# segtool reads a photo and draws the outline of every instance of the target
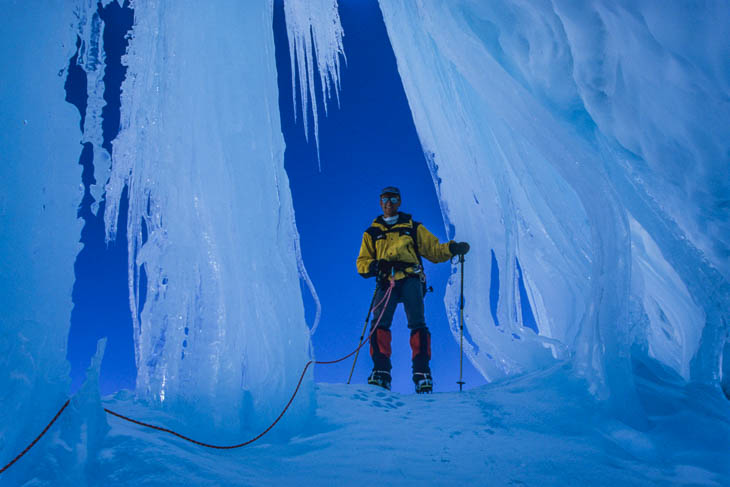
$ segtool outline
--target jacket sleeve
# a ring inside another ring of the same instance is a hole
[[[417,229],[418,247],[419,253],[428,260],[434,263],[438,263],[447,261],[453,256],[449,249],[449,242],[443,244],[429,231],[426,228],[423,224],[419,224]]]
[[[374,277],[376,275],[370,272],[370,266],[375,260],[375,248],[373,244],[372,237],[366,231],[363,235],[360,251],[356,261],[357,272],[364,278]]]

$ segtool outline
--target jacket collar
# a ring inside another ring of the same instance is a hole
[[[410,215],[402,212],[398,212],[398,219],[391,225],[387,224],[384,219],[383,215],[379,215],[373,222],[383,226],[387,228],[387,227],[391,227],[399,224],[408,222],[411,218]]]

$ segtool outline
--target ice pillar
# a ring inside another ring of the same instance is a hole
[[[379,2],[422,144],[429,160],[447,222],[455,225],[458,238],[473,241],[467,287],[472,295],[466,322],[473,343],[466,349],[476,366],[489,378],[529,370],[549,362],[545,346],[557,357],[566,350],[600,396],[621,400],[630,394],[629,356],[632,345],[675,368],[687,378],[718,383],[721,351],[728,326],[728,225],[726,209],[730,190],[727,169],[730,111],[726,95],[729,83],[723,30],[730,16],[730,8],[718,1],[699,8],[676,5],[665,11],[648,2],[502,2],[455,1],[413,2],[391,0]],[[536,337],[522,326],[516,282],[515,259],[519,259],[541,334]],[[500,264],[500,295],[497,320],[492,320],[488,306],[491,249]],[[446,300],[455,324],[455,294],[453,285]]]
[[[129,192],[129,277],[138,369],[137,390],[141,396],[166,408],[186,413],[187,418],[200,418],[201,427],[217,427],[239,437],[239,427],[257,429],[269,423],[286,402],[309,355],[309,340],[299,286],[295,246],[297,234],[287,176],[283,164],[284,145],[279,119],[271,3],[230,1],[210,3],[188,2],[140,2],[135,5],[135,21],[126,62],[129,68],[123,87],[120,136],[114,142],[112,173],[107,189],[107,226],[110,239],[115,236],[119,197],[126,185]],[[308,381],[287,420],[309,411]]]
[[[0,257],[0,294],[2,301],[0,329],[0,464],[4,465],[23,449],[56,413],[66,400],[69,384],[66,349],[72,304],[71,295],[74,277],[74,259],[80,248],[79,241],[81,223],[77,218],[77,209],[82,196],[81,168],[77,163],[81,149],[78,111],[65,100],[66,69],[75,50],[76,32],[73,11],[64,0],[45,2],[42,7],[30,8],[22,2],[4,2],[3,9],[6,18],[0,39],[0,52],[5,61],[0,88]],[[3,482],[21,482],[22,477],[12,477],[37,461],[33,456],[43,451],[39,448],[24,459],[26,463],[6,472]]]

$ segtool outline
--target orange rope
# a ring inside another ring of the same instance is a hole
[[[387,304],[391,296],[394,285],[394,281],[390,280],[390,284],[383,297],[372,309],[375,309],[385,302],[377,321],[371,330],[367,338],[354,350],[349,354],[336,360],[328,361],[314,361],[310,360],[305,366],[301,374],[295,389],[289,400],[277,418],[266,429],[256,436],[240,444],[223,446],[204,443],[188,437],[166,428],[142,422],[128,417],[104,407],[104,411],[119,418],[135,424],[168,433],[190,442],[204,447],[216,449],[233,449],[242,447],[250,444],[258,440],[271,430],[280,420],[289,408],[298,392],[304,377],[310,365],[315,364],[334,364],[345,360],[360,350],[371,338],[374,331],[378,326],[387,306]],[[0,470],[0,474],[4,472],[31,449],[49,429],[67,407],[70,401],[70,398],[61,408],[50,422],[38,436],[19,454],[10,462]]]
[[[6,465],[0,469],[0,475],[4,472],[18,460],[28,452],[40,439],[48,430],[52,425],[58,418],[66,408],[70,402],[70,399],[68,399],[61,408],[56,414],[53,418],[43,430],[25,449]]]
[[[311,364],[334,364],[345,360],[350,357],[358,351],[370,340],[373,333],[377,327],[384,313],[393,290],[394,285],[394,281],[391,280],[389,286],[380,302],[373,307],[374,310],[384,302],[380,315],[367,338],[357,348],[347,355],[338,359],[330,361],[310,361],[305,365],[295,389],[289,400],[277,418],[266,429],[256,436],[242,443],[224,446],[205,443],[188,437],[166,428],[153,425],[136,420],[125,416],[106,408],[103,409],[108,413],[119,418],[141,426],[169,433],[192,443],[205,447],[215,449],[236,449],[250,444],[258,440],[271,430],[279,421],[284,415],[292,403],[297,394],[307,370]]]

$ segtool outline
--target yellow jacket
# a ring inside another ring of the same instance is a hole
[[[413,264],[413,266],[395,272],[395,280],[402,279],[416,270],[420,263],[417,253],[434,263],[445,262],[453,256],[449,249],[449,243],[441,244],[438,239],[421,224],[413,221],[411,215],[399,212],[397,221],[391,226],[387,225],[382,216],[377,217],[363,235],[360,251],[356,263],[358,273],[364,277],[374,277],[370,272],[370,266],[373,261],[380,260],[405,264]]]

